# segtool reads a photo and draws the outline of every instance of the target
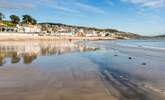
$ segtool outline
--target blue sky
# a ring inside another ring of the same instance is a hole
[[[0,12],[4,13],[7,17],[4,19],[9,19],[9,15],[14,14],[19,15],[21,18],[21,15],[25,14],[29,14],[38,20],[38,22],[51,22],[69,24],[74,25],[78,25],[94,27],[103,28],[111,28],[129,32],[132,32],[144,35],[152,35],[165,34],[165,0],[0,0]]]

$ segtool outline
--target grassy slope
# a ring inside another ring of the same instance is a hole
[[[5,25],[3,26],[14,27],[17,25],[15,24],[10,21],[1,21],[0,24]]]

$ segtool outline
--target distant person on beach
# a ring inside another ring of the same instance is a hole
[[[72,39],[69,39],[70,42],[72,42]]]

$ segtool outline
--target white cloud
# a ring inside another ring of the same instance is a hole
[[[105,0],[105,3],[110,4],[108,5],[113,6],[115,4],[111,1],[113,0]]]
[[[165,0],[120,0],[124,2],[128,2],[134,4],[139,5],[143,7],[147,7],[156,8],[164,7],[165,5]]]
[[[52,4],[54,5],[48,5],[48,7],[53,8],[53,9],[65,12],[74,13],[78,13],[79,11],[75,9],[71,8],[67,6],[55,4],[56,5]]]
[[[104,15],[108,13],[107,12],[101,8],[96,6],[94,6],[90,4],[84,3],[83,1],[79,0],[57,0],[52,2],[46,5],[49,6],[47,7],[54,8],[56,10],[60,10],[65,12],[74,13],[82,13],[80,14],[85,13],[91,13],[100,14]]]
[[[93,4],[84,3],[84,0],[0,0],[0,8],[15,9],[31,9],[36,8],[41,6],[43,7],[47,7],[64,12],[73,13],[92,13],[103,14],[107,14],[107,12],[103,10],[103,9],[96,6],[91,5]]]
[[[25,2],[18,2],[20,3],[16,2],[13,2],[9,0],[0,0],[0,8],[14,9],[20,9],[25,8],[26,9],[30,9],[35,7],[35,5],[31,4],[33,3]]]
[[[86,4],[78,2],[75,2],[74,4],[77,8],[78,9],[81,11],[89,12],[103,14],[107,14],[107,12],[98,7]]]

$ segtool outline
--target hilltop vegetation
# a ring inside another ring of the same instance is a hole
[[[15,27],[16,25],[20,23],[23,24],[37,24],[37,20],[32,17],[29,15],[22,15],[22,22],[21,19],[19,16],[12,14],[14,15],[10,15],[10,21],[2,20],[6,17],[5,16],[4,14],[0,12],[0,25],[5,26],[11,27]]]
[[[15,27],[16,25],[17,24],[10,22],[12,21],[0,21],[0,25],[11,27]]]
[[[165,35],[160,35],[156,36],[153,37],[161,37],[165,38]]]

